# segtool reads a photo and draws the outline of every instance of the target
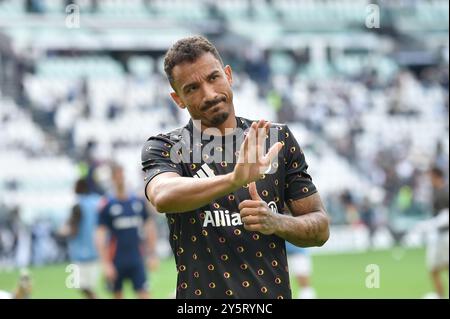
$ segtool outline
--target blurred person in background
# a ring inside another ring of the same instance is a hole
[[[377,228],[376,219],[375,209],[373,205],[368,197],[364,197],[363,202],[360,209],[360,218],[363,224],[366,226],[369,233],[370,246],[374,248],[374,236]]]
[[[13,268],[15,263],[14,259],[15,251],[15,247],[17,240],[17,234],[14,233],[14,229],[12,227],[10,212],[8,207],[0,202],[0,268]]]
[[[27,269],[22,269],[20,273],[20,277],[15,290],[11,293],[6,291],[0,290],[0,299],[28,299],[31,297],[32,289],[32,285],[30,275]]]
[[[288,242],[286,242],[286,251],[288,255],[288,263],[290,272],[294,277],[299,289],[297,299],[316,299],[316,293],[315,289],[311,286],[312,263],[312,259],[307,249],[295,246]]]
[[[428,239],[427,243],[426,256],[427,265],[429,270],[435,294],[432,293],[427,295],[428,298],[444,298],[444,288],[441,277],[443,272],[448,272],[449,266],[449,187],[445,179],[443,171],[437,167],[433,167],[430,171],[430,176],[432,187],[432,211],[433,217],[429,220],[422,224],[428,234]]]
[[[349,225],[358,225],[360,222],[360,217],[358,211],[358,209],[354,195],[350,190],[346,189],[341,194],[340,199],[342,204],[344,208],[345,216],[346,220]]]
[[[90,193],[87,181],[84,177],[76,181],[75,188],[75,192],[77,196],[77,202],[72,209],[71,215],[66,226],[62,231],[62,235],[65,235],[68,239],[68,251],[71,262],[76,264],[79,268],[80,282],[80,288],[83,294],[86,298],[93,299],[97,297],[94,291],[98,281],[98,256],[94,241],[96,228],[98,223],[98,211],[101,197],[94,193]]]
[[[29,226],[25,223],[19,206],[13,206],[10,212],[10,222],[9,220],[10,229],[14,237],[14,243],[12,248],[14,256],[14,265],[21,268],[24,267],[28,267],[32,259],[32,248],[33,244],[32,237],[32,233]]]
[[[132,282],[134,290],[139,298],[145,299],[150,297],[147,279],[146,264],[150,270],[155,270],[158,264],[156,252],[156,244],[157,234],[154,220],[145,201],[135,195],[127,192],[123,168],[113,163],[111,170],[114,189],[114,194],[107,197],[103,207],[100,212],[99,222],[96,235],[96,241],[104,273],[109,287],[116,299],[123,299],[123,282],[128,279]]]

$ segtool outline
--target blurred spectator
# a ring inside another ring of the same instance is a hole
[[[14,237],[14,256],[15,266],[20,267],[26,267],[30,264],[31,254],[31,233],[29,229],[23,221],[21,217],[20,211],[20,207],[14,207],[11,211],[10,215],[9,226],[11,230]]]
[[[312,267],[312,259],[307,250],[307,249],[295,246],[292,244],[286,241],[286,252],[288,255],[288,263],[290,272],[294,277],[299,289],[297,299],[316,299],[316,292],[311,283]]]
[[[38,218],[33,224],[31,228],[32,238],[32,262],[34,265],[41,266],[47,264],[56,262],[59,254],[57,244],[53,236],[53,232],[54,228],[52,221],[48,218],[43,216]]]
[[[341,201],[345,210],[345,214],[347,223],[351,225],[356,225],[360,223],[358,209],[354,198],[349,190],[345,190],[341,195]]]
[[[375,208],[373,207],[373,203],[370,202],[369,198],[365,197],[362,204],[360,211],[360,218],[362,222],[367,228],[369,232],[369,237],[371,246],[373,247],[374,245],[374,235],[376,230],[377,224],[375,212]]]
[[[27,270],[26,269],[22,269],[20,273],[20,277],[16,287],[13,293],[11,293],[4,291],[0,290],[0,299],[28,299],[31,297],[32,289],[32,285],[30,276]]]
[[[26,0],[26,11],[30,13],[36,13],[41,14],[45,12],[45,5],[43,0]]]
[[[449,187],[445,180],[442,170],[436,167],[433,167],[430,172],[430,176],[433,188],[432,210],[433,218],[429,221],[427,225],[429,229],[428,235],[427,256],[427,264],[431,277],[434,290],[438,298],[445,298],[445,289],[442,283],[442,278],[441,278],[443,271],[448,273],[449,267]]]
[[[385,38],[373,33],[376,44],[355,61],[347,52],[366,42],[356,34],[344,32],[336,35],[342,45],[334,46],[334,34],[320,39],[326,46],[322,62],[331,68],[331,73],[314,73],[310,68],[320,57],[313,42],[306,37],[300,46],[290,40],[302,35],[303,30],[290,30],[277,19],[265,25],[261,32],[269,31],[263,42],[246,31],[245,24],[266,15],[281,16],[289,22],[289,7],[296,9],[296,1],[286,1],[282,6],[275,1],[265,0],[260,8],[255,0],[230,4],[209,0],[199,1],[200,11],[216,23],[215,38],[220,44],[225,63],[233,65],[234,73],[233,85],[243,97],[242,110],[251,109],[252,115],[271,116],[270,120],[291,123],[304,129],[314,142],[312,147],[319,150],[316,164],[320,169],[323,160],[335,156],[334,161],[350,167],[351,172],[336,171],[333,179],[352,181],[356,179],[383,190],[382,209],[388,209],[394,238],[400,242],[404,231],[395,227],[395,221],[404,217],[425,218],[426,211],[423,207],[430,186],[420,178],[422,171],[431,164],[438,166],[448,177],[448,116],[449,108],[448,85],[448,41],[435,38],[435,31],[430,32],[432,39],[426,36],[411,45],[411,37],[395,30],[398,4],[383,2],[382,27],[377,31],[385,33]],[[143,78],[124,67],[123,62],[115,59],[116,53],[105,48],[91,52],[77,47],[77,37],[73,37],[73,50],[66,52],[47,50],[35,44],[33,30],[20,30],[12,27],[1,36],[11,37],[11,43],[23,43],[13,55],[0,53],[0,154],[0,159],[33,155],[33,160],[49,157],[83,167],[81,175],[87,177],[90,191],[103,194],[102,173],[103,158],[99,158],[97,149],[112,149],[132,167],[134,159],[130,154],[140,148],[142,137],[159,126],[173,127],[183,122],[183,116],[170,99],[166,81],[162,74],[160,49],[147,51],[150,68]],[[17,248],[22,246],[19,260],[27,265],[25,251],[31,248],[30,228],[34,230],[33,247],[39,251],[45,241],[55,247],[54,224],[50,221],[36,218],[41,212],[30,205],[23,211],[34,215],[27,227],[22,220],[19,227],[5,216],[0,223],[0,264],[13,264],[17,262]],[[364,203],[365,191],[355,188],[350,191],[351,202],[339,197],[343,191],[342,185],[332,188],[324,197],[335,224],[370,224],[371,214]],[[79,1],[24,0],[22,11],[37,14],[74,3],[95,15],[120,6],[117,19],[132,19],[133,1]],[[0,189],[19,199],[33,195],[33,183],[40,183],[42,192],[52,193],[55,187],[34,179],[26,169],[19,167],[12,175],[1,178]],[[421,1],[407,1],[400,4],[400,13],[409,13],[400,20],[408,18],[420,20],[419,15],[434,16],[419,5]],[[159,1],[143,0],[148,9],[138,13],[162,19],[172,4]],[[396,51],[414,51],[416,46],[423,47],[427,54],[437,58],[425,61],[419,58],[409,64],[396,57]],[[230,6],[238,13],[241,6],[243,14],[236,24],[230,22]],[[17,5],[15,0],[1,1],[0,10],[10,10]],[[47,251],[39,262],[62,258]],[[130,48],[126,56],[143,56],[143,51]],[[103,64],[119,71],[102,75]],[[320,183],[328,186],[330,177],[318,174]],[[287,69],[287,75],[280,71],[289,59],[295,61]],[[309,7],[328,5],[327,1],[312,1]],[[96,44],[102,32],[88,32]],[[448,5],[445,1],[432,1],[435,8]],[[281,65],[271,60],[282,52]],[[347,13],[346,4],[340,7],[337,3],[332,5]],[[330,150],[325,157],[321,155],[320,149]],[[65,186],[70,193],[73,179]],[[437,17],[431,20],[438,26],[441,20]],[[36,237],[41,235],[47,238],[43,243]],[[95,60],[86,67],[86,60]],[[333,23],[328,31],[335,32]],[[351,41],[340,41],[341,36]]]
[[[111,169],[111,178],[114,188],[114,194],[109,196],[100,213],[99,222],[96,234],[96,242],[104,273],[109,287],[115,298],[119,299],[123,298],[123,284],[125,280],[130,280],[137,296],[142,299],[147,299],[149,295],[147,278],[146,263],[152,271],[157,264],[156,243],[157,236],[155,224],[152,216],[145,201],[128,192],[125,183],[123,167],[114,164]]]
[[[68,239],[68,249],[71,262],[77,264],[79,271],[79,287],[86,298],[92,299],[96,299],[95,289],[98,279],[98,265],[97,261],[98,257],[94,241],[95,232],[98,221],[98,210],[101,197],[94,193],[89,193],[89,188],[86,179],[78,179],[75,185],[75,192],[77,195],[77,204],[73,207],[71,215],[66,227],[62,232]]]

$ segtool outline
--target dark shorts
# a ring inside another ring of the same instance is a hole
[[[138,263],[127,265],[115,265],[117,273],[117,276],[113,283],[111,288],[115,293],[122,290],[124,280],[129,279],[133,283],[133,288],[136,292],[141,291],[148,291],[147,282],[147,276],[145,267],[142,262],[136,262]]]

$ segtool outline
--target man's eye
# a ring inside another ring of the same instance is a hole
[[[195,91],[196,89],[196,87],[190,87],[189,89],[188,87],[187,93],[191,93]]]
[[[211,80],[216,80],[214,79],[218,78],[218,75],[215,75],[211,77]]]

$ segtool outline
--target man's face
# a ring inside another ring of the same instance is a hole
[[[172,73],[174,80],[174,86],[176,91],[170,94],[179,107],[183,108],[187,108],[193,120],[201,120],[202,124],[207,127],[217,127],[225,122],[234,109],[232,100],[233,96],[231,88],[232,78],[231,68],[229,66],[223,67],[219,61],[210,53],[205,53],[192,63],[187,62],[177,65],[173,68]]]
[[[116,167],[112,169],[112,179],[116,188],[122,188],[124,185],[124,180],[125,182],[123,170],[121,167]]]
[[[431,171],[432,172],[429,172],[430,177],[432,186],[435,188],[439,188],[441,180],[440,177]]]

